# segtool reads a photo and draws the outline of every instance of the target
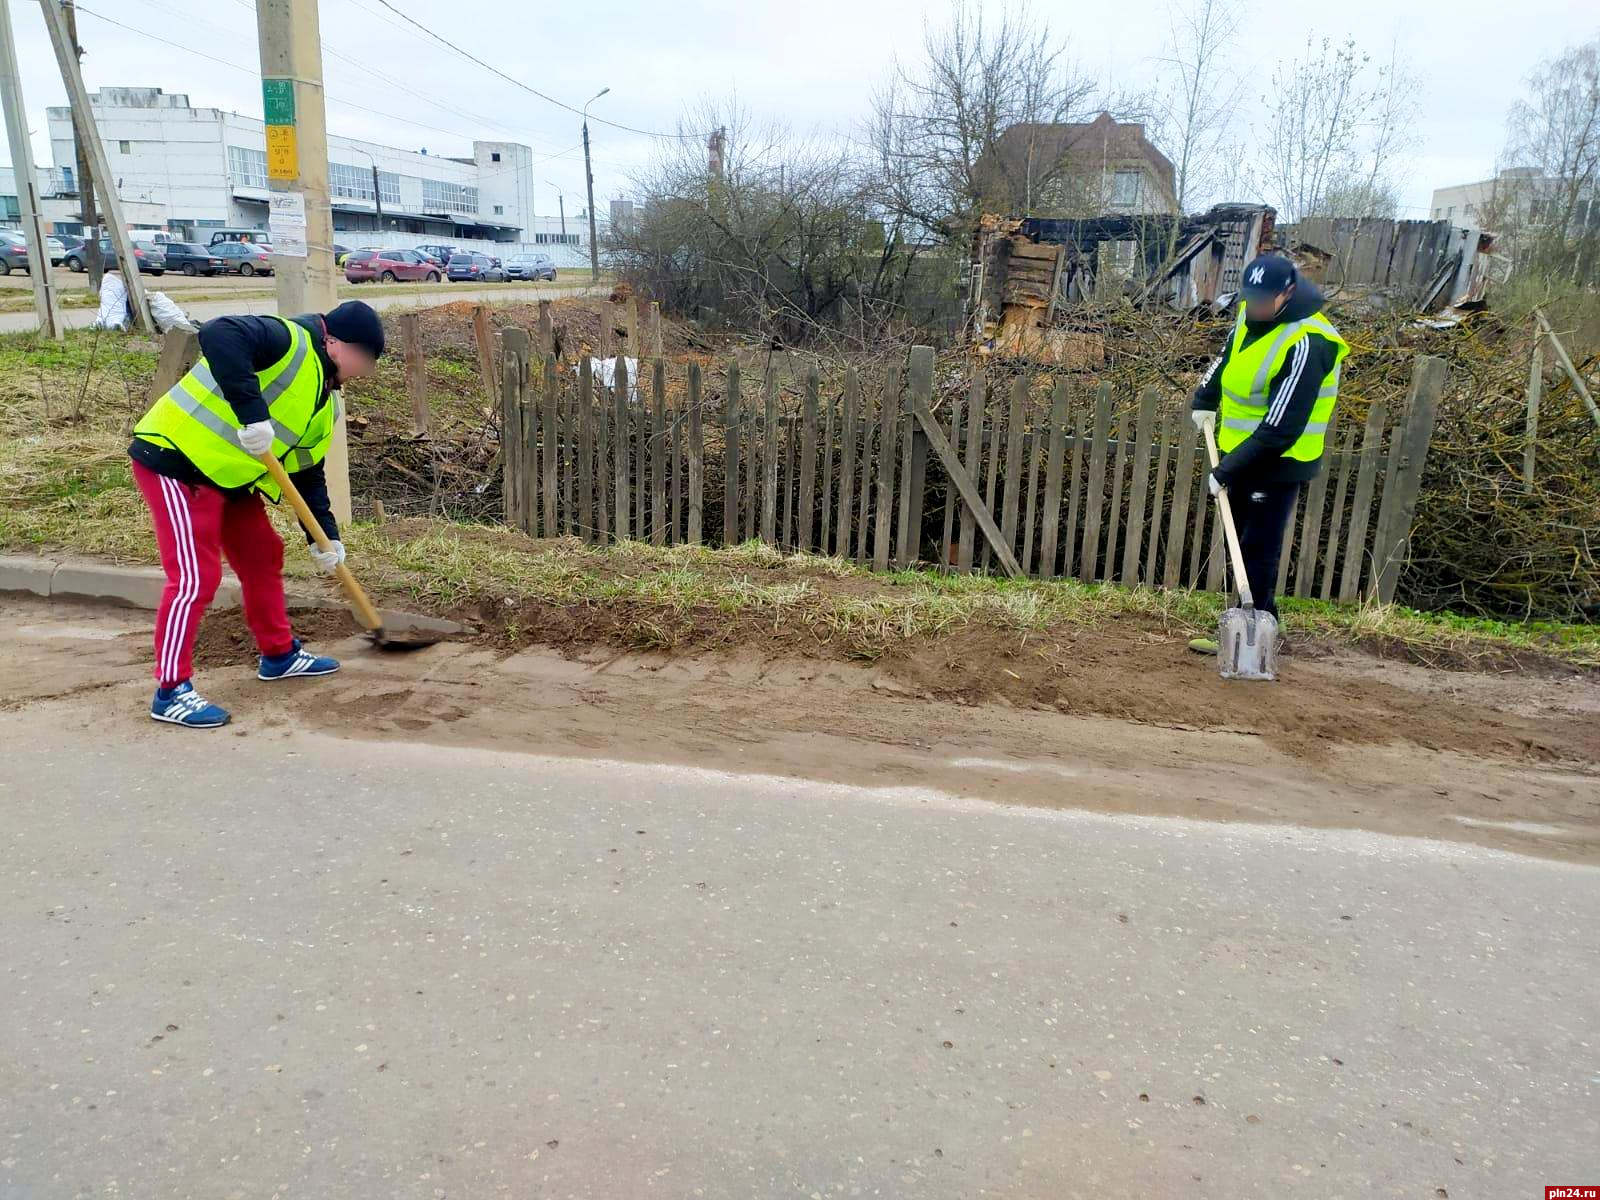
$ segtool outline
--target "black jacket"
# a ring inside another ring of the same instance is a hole
[[[260,393],[257,374],[282,358],[290,346],[290,333],[277,318],[248,315],[218,317],[200,326],[199,346],[226,400],[243,426],[268,419],[268,408]],[[135,437],[129,449],[130,458],[151,470],[189,485],[216,486],[179,450]],[[292,473],[291,479],[331,539],[340,537],[331,509],[323,464]],[[336,371],[327,354],[322,319],[313,313],[292,319],[308,331],[323,368],[324,388],[319,404],[329,403]],[[219,489],[228,494],[242,494],[249,489]]]
[[[1269,384],[1268,415],[1242,443],[1223,456],[1215,473],[1223,486],[1249,486],[1260,483],[1301,482],[1313,478],[1321,469],[1321,460],[1306,462],[1284,457],[1284,452],[1302,435],[1323,380],[1336,361],[1337,344],[1314,332],[1297,342]],[[1295,292],[1276,319],[1266,322],[1247,322],[1244,341],[1247,346],[1286,323],[1306,319],[1320,310],[1325,300],[1317,285],[1301,278]],[[1233,346],[1232,326],[1222,352],[1207,371],[1192,399],[1193,410],[1219,410],[1221,395],[1221,375]]]

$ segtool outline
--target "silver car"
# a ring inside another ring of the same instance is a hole
[[[515,279],[530,280],[554,280],[556,276],[556,269],[552,260],[548,255],[539,253],[520,253],[507,258],[504,265],[505,277],[509,280]]]

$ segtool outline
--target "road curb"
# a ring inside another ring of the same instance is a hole
[[[60,560],[30,555],[0,555],[0,594],[24,594],[52,600],[106,602],[149,612],[158,608],[166,575],[159,567],[132,567],[78,560]],[[389,609],[378,610],[386,625],[422,632],[445,634],[472,632],[468,627],[441,618]],[[209,609],[236,609],[241,603],[240,584],[231,576],[226,574]],[[346,608],[339,598],[288,594],[287,605],[291,610]]]

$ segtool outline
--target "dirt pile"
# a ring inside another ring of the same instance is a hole
[[[763,671],[797,671],[809,664],[852,663],[871,666],[877,692],[912,702],[943,706],[993,706],[1113,719],[1151,727],[1250,734],[1295,757],[1319,758],[1336,746],[1402,744],[1511,760],[1600,762],[1600,731],[1594,713],[1552,705],[1535,712],[1508,711],[1445,690],[1429,703],[1371,673],[1347,669],[1326,647],[1303,640],[1289,645],[1282,683],[1252,686],[1222,682],[1213,662],[1186,648],[1188,632],[1140,615],[1025,634],[972,623],[956,624],[937,633],[867,645],[799,612],[778,621],[760,608],[731,613],[712,604],[681,608],[620,600],[591,604],[487,596],[454,607],[446,614],[477,626],[476,644],[503,654],[544,645],[572,658],[596,652],[647,653],[678,664],[759,663]],[[237,611],[209,615],[201,631],[196,660],[207,666],[250,661],[255,651]],[[806,579],[819,595],[838,589],[857,600],[892,594],[893,586],[857,576],[837,578],[813,569]],[[341,612],[319,612],[295,617],[301,636],[324,641],[356,631],[352,618]],[[819,721],[850,725],[850,702],[819,687],[807,700]],[[1556,674],[1571,681],[1576,674],[1567,667]]]

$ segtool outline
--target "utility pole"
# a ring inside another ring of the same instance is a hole
[[[609,92],[609,87],[605,87],[583,106],[583,119],[582,136],[585,160],[585,168],[588,203],[588,220],[590,236],[591,282],[599,282],[598,252],[592,169],[590,155],[590,141],[587,120],[587,106]]]
[[[64,336],[54,291],[50,256],[40,212],[37,179],[27,125],[9,5],[0,5],[0,102],[3,106],[20,214],[28,245],[28,262],[40,334],[59,340]]]
[[[144,330],[153,338],[158,333],[146,299],[141,272],[127,267],[137,262],[127,224],[123,217],[120,198],[98,130],[82,76],[75,46],[69,34],[61,0],[40,0],[51,42],[74,115],[74,126],[88,134],[79,141],[87,147],[93,183],[103,197],[108,235],[123,267],[121,271],[133,312]]]
[[[74,106],[72,112],[80,221],[84,227],[82,257],[89,289],[97,294],[103,281],[104,261],[100,245],[98,217],[95,196],[94,178],[89,163],[87,143],[95,130],[85,128]],[[76,24],[76,7],[72,0],[62,0],[69,38],[76,58],[81,65],[83,50],[77,39]]]
[[[337,285],[331,250],[333,238],[328,178],[328,157],[318,0],[257,0],[258,33],[267,144],[271,221],[282,233],[274,240],[277,308],[281,316],[327,312],[337,304]],[[341,407],[325,462],[330,501],[336,521],[349,522],[351,513],[346,427]]]
[[[558,204],[560,215],[560,227],[563,244],[565,243],[566,229],[564,211],[564,194],[559,186],[552,181],[546,180],[547,184],[556,190],[558,194]]]

